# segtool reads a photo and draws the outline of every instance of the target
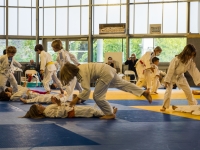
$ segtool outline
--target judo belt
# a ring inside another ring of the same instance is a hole
[[[55,63],[53,62],[49,62],[45,65],[47,66]]]
[[[73,110],[69,111],[68,114],[67,118],[74,118],[75,116],[75,112],[73,107]]]

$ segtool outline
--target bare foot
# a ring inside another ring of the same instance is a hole
[[[159,110],[161,111],[165,111],[166,109],[167,108],[163,107]]]
[[[105,115],[102,117],[99,118],[101,119],[110,120],[111,119],[115,119],[116,115],[115,117],[115,114],[111,114],[113,115]]]
[[[113,107],[113,114],[116,114],[118,109],[115,107]]]
[[[52,91],[47,91],[46,94],[50,94],[51,92]]]
[[[20,99],[25,105],[27,103],[26,99],[20,98]]]
[[[152,98],[150,94],[149,90],[145,90],[142,95],[147,99],[150,104],[152,103]]]
[[[195,90],[192,90],[192,94],[195,95],[200,95],[200,92]]]
[[[178,106],[173,105],[172,104],[172,109],[174,110],[179,107],[176,107]]]

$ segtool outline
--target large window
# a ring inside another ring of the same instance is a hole
[[[174,56],[178,54],[182,51],[186,44],[186,38],[132,38],[134,39],[130,39],[130,55],[133,53],[135,53],[138,59],[139,58],[146,52],[149,51],[153,51],[153,50],[156,46],[160,46],[162,49],[163,50],[160,56],[159,55],[160,61],[161,62],[170,62]]]
[[[108,52],[121,52],[123,53],[122,58],[123,61],[126,60],[126,39],[122,38],[118,38],[120,39],[94,39],[93,44],[93,61],[96,62],[106,62],[108,58],[105,58],[105,53]]]
[[[17,60],[19,62],[29,62],[32,58],[35,62],[36,58],[36,52],[34,50],[36,44],[35,40],[16,40],[12,39],[14,40],[8,40],[8,46],[15,46],[17,48],[17,52],[15,56],[15,60]]]
[[[3,55],[3,50],[6,49],[6,40],[4,39],[0,39],[0,56]]]

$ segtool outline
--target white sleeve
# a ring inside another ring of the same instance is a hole
[[[75,65],[79,65],[80,64],[76,58],[73,54],[69,52],[69,55],[71,60]]]

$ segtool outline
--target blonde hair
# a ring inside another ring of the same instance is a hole
[[[38,110],[36,105],[35,104],[31,106],[29,110],[26,114],[26,115],[21,118],[29,118],[36,119],[45,118],[45,115],[44,114],[40,114]]]
[[[79,70],[79,68],[75,65],[68,62],[62,67],[62,68],[60,72],[60,78],[63,85],[68,85],[71,80],[78,74]]]
[[[15,54],[17,51],[16,47],[12,46],[8,46],[6,50],[6,53],[10,53]]]
[[[58,39],[54,40],[51,44],[51,46],[57,50],[61,50],[62,48],[62,44],[61,40]]]
[[[190,55],[191,57],[194,53],[194,57],[196,57],[196,48],[193,46],[195,45],[189,44],[185,46],[182,52],[178,55],[177,56],[180,60],[181,62],[186,64],[188,62]]]

